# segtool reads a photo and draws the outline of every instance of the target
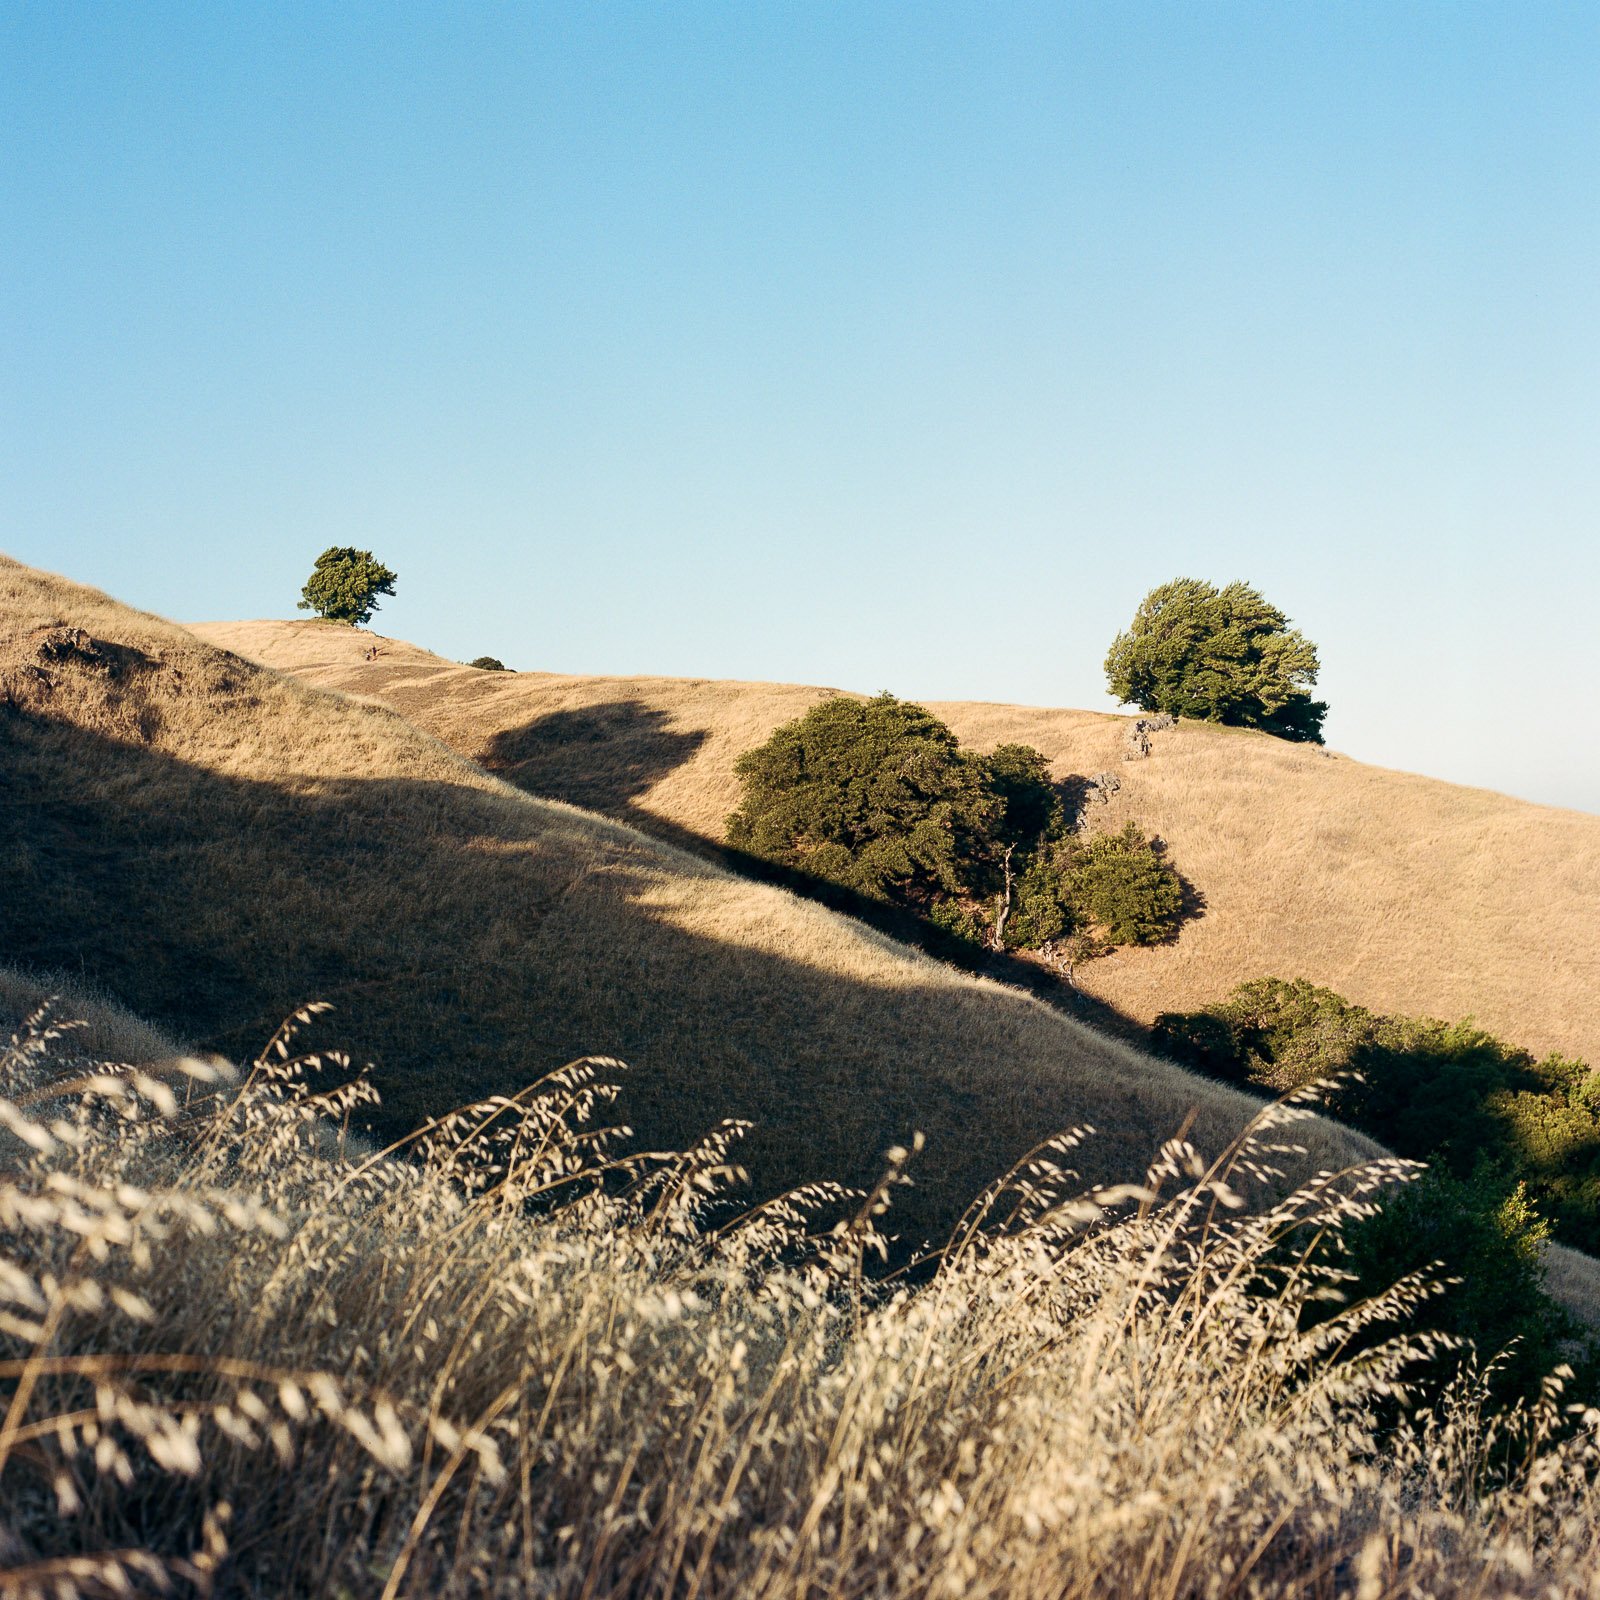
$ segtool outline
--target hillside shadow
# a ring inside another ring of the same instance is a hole
[[[1090,803],[1100,793],[1096,784],[1091,778],[1074,774],[1068,774],[1055,782],[1053,786],[1061,802],[1067,827],[1075,831],[1082,825]]]
[[[1178,881],[1181,896],[1177,921],[1170,936],[1158,942],[1165,946],[1176,944],[1184,929],[1194,921],[1203,917],[1208,909],[1208,902],[1202,890],[1180,870],[1172,860],[1166,840],[1159,835],[1151,835],[1150,841],[1151,848],[1167,868],[1173,872]]]
[[[905,1231],[937,1236],[972,1195],[1037,1141],[1084,1120],[1104,1130],[1081,1161],[1087,1179],[1130,1178],[1189,1109],[1191,1079],[1159,1089],[1146,1067],[1089,1036],[1070,1036],[1022,995],[949,984],[885,955],[881,982],[851,975],[848,949],[791,952],[757,922],[732,941],[681,925],[699,891],[687,860],[665,899],[660,869],[626,841],[568,814],[511,811],[501,796],[449,783],[406,778],[265,781],[220,775],[151,748],[17,709],[0,709],[0,963],[86,974],[138,1015],[239,1060],[254,1054],[290,1009],[317,997],[337,1005],[310,1042],[372,1063],[384,1104],[376,1131],[391,1136],[467,1099],[513,1091],[582,1054],[612,1055],[630,1064],[618,1113],[650,1148],[681,1148],[726,1116],[755,1124],[741,1155],[761,1196],[818,1179],[871,1182],[885,1149],[921,1129],[930,1144],[897,1211]],[[705,906],[729,891],[708,863]],[[1204,1111],[1198,1136],[1225,1131]]]

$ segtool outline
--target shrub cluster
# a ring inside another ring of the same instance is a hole
[[[740,805],[727,821],[728,842],[742,850],[876,900],[908,908],[951,935],[1000,947],[1037,950],[1064,964],[1120,945],[1157,943],[1174,936],[1184,909],[1183,883],[1158,847],[1131,822],[1118,833],[1089,836],[1076,832],[1043,753],[1024,745],[1006,745],[985,756],[961,750],[953,731],[925,709],[885,693],[867,702],[832,697],[774,732],[766,744],[742,756],[735,770],[743,785]]]
[[[1394,1273],[1439,1265],[1446,1280],[1429,1320],[1502,1355],[1493,1380],[1498,1393],[1523,1391],[1569,1344],[1576,1330],[1543,1291],[1541,1255],[1551,1234],[1592,1254],[1600,1247],[1600,1075],[1558,1055],[1539,1060],[1470,1024],[1375,1014],[1326,988],[1269,978],[1239,985],[1225,1002],[1195,1013],[1163,1013],[1154,1024],[1153,1045],[1167,1057],[1247,1088],[1290,1094],[1329,1080],[1328,1109],[1404,1156],[1433,1163],[1424,1181],[1388,1199],[1373,1219],[1347,1235],[1351,1264],[1359,1284],[1389,1282]],[[1583,1387],[1592,1393],[1600,1379],[1592,1347],[1583,1359]]]
[[[1429,1273],[1439,1280],[1438,1293],[1426,1312],[1430,1326],[1496,1358],[1485,1380],[1494,1396],[1507,1397],[1535,1392],[1542,1376],[1563,1359],[1577,1363],[1579,1391],[1592,1398],[1600,1387],[1594,1339],[1546,1293],[1543,1256],[1550,1229],[1528,1198],[1525,1184],[1509,1185],[1486,1168],[1463,1180],[1435,1165],[1417,1182],[1385,1195],[1374,1215],[1342,1233],[1339,1253],[1352,1272],[1356,1296],[1379,1292],[1399,1275]],[[1460,1357],[1453,1349],[1433,1358],[1427,1376],[1445,1383]],[[1392,1322],[1380,1318],[1372,1331],[1393,1331]]]
[[[1482,1169],[1500,1176],[1506,1189],[1522,1183],[1559,1238],[1593,1254],[1600,1253],[1600,1072],[1555,1054],[1541,1059],[1478,1028],[1472,1023],[1376,1014],[1308,981],[1267,978],[1239,985],[1226,1001],[1194,1013],[1164,1013],[1155,1020],[1152,1043],[1160,1053],[1228,1081],[1279,1093],[1334,1075],[1349,1075],[1333,1092],[1329,1110],[1406,1157],[1439,1163],[1461,1181]]]

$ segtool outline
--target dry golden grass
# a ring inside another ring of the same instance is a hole
[[[485,1094],[514,1092],[562,1062],[596,1051],[631,1063],[623,1113],[648,1146],[678,1149],[725,1116],[755,1125],[743,1155],[761,1194],[820,1179],[867,1180],[881,1151],[922,1130],[929,1149],[898,1213],[910,1233],[937,1232],[1016,1155],[1067,1124],[1094,1123],[1090,1176],[1121,1177],[1193,1114],[1195,1137],[1217,1149],[1236,1133],[1255,1103],[1097,1035],[1017,991],[962,975],[826,910],[621,826],[502,784],[388,710],[323,693],[60,579],[4,562],[0,587],[0,959],[29,969],[83,972],[156,1026],[238,1059],[294,1005],[315,997],[336,1003],[316,1043],[372,1057],[390,1131]],[[1310,1130],[1311,1164],[1338,1166],[1376,1147],[1321,1123]],[[344,645],[352,635],[314,624],[302,632]]]
[[[1168,842],[1175,862],[1205,897],[1207,909],[1170,948],[1125,950],[1080,972],[1081,987],[1139,1021],[1218,1000],[1239,981],[1267,975],[1309,978],[1379,1012],[1474,1018],[1483,1026],[1540,1054],[1554,1049],[1600,1063],[1600,819],[1363,764],[1253,733],[1188,723],[1157,737],[1148,760],[1121,761],[1125,718],[1075,711],[952,702],[930,706],[975,749],[1010,741],[1030,743],[1050,756],[1058,776],[1116,772],[1122,789],[1094,818],[1111,827],[1130,817]],[[308,623],[258,622],[201,626],[201,635],[325,686],[383,701],[466,755],[494,766],[536,793],[570,799],[664,832],[718,840],[738,794],[733,762],[830,690],[792,686],[652,678],[578,678],[544,673],[488,674],[454,666],[402,642],[378,638],[379,658],[363,659],[375,637]]]
[[[1065,1137],[995,1188],[920,1285],[869,1283],[880,1204],[904,1192],[891,1172],[842,1229],[820,1237],[807,1225],[821,1196],[799,1197],[711,1227],[706,1205],[729,1184],[734,1132],[619,1171],[592,1068],[576,1063],[527,1094],[465,1109],[432,1132],[415,1163],[324,1152],[316,1114],[346,1120],[360,1090],[317,1100],[303,1068],[270,1050],[230,1097],[188,1114],[159,1085],[116,1067],[64,1084],[43,1041],[26,1033],[0,1056],[0,1117],[30,1153],[0,1175],[0,1594],[37,1600],[182,1590],[231,1597],[663,1600],[1394,1600],[1586,1600],[1600,1584],[1600,1411],[1563,1419],[1558,1395],[1491,1421],[1464,1384],[1432,1416],[1396,1425],[1389,1406],[1425,1336],[1347,1352],[1382,1311],[1428,1307],[1425,1284],[1408,1284],[1306,1331],[1303,1308],[1340,1290],[1339,1276],[1311,1262],[1289,1274],[1274,1247],[1360,1216],[1388,1164],[1253,1209],[1237,1193],[1302,1125],[1275,1108],[1223,1163],[1176,1142],[1131,1192],[1085,1197],[1071,1174],[1091,1145]]]
[[[1600,1261],[1578,1250],[1552,1242],[1545,1247],[1545,1287],[1548,1294],[1569,1313],[1592,1328],[1600,1329]]]

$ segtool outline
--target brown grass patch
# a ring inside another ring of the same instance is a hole
[[[1563,1420],[1558,1387],[1533,1406],[1490,1421],[1467,1384],[1414,1423],[1395,1418],[1391,1402],[1429,1343],[1420,1335],[1346,1354],[1373,1315],[1427,1307],[1427,1285],[1412,1282],[1307,1330],[1303,1310],[1339,1287],[1313,1260],[1255,1292],[1284,1238],[1342,1228],[1393,1175],[1385,1165],[1254,1208],[1234,1203],[1289,1127],[1277,1108],[1230,1158],[1213,1164],[1179,1142],[1131,1194],[1083,1196],[1071,1172],[1089,1145],[1063,1138],[992,1191],[986,1226],[961,1228],[928,1282],[872,1285],[876,1203],[902,1192],[891,1173],[841,1233],[812,1232],[815,1198],[798,1197],[713,1227],[704,1200],[727,1187],[731,1134],[634,1166],[621,1192],[593,1070],[577,1063],[527,1094],[465,1109],[434,1133],[415,1164],[319,1151],[314,1116],[349,1106],[310,1098],[304,1068],[271,1055],[206,1118],[186,1117],[156,1086],[114,1069],[67,1092],[27,1040],[0,1056],[0,1111],[30,1153],[0,1175],[0,1593],[29,1600],[166,1592],[290,1596],[728,1600],[1371,1600],[1408,1594],[1580,1600],[1600,1585],[1600,1413]]]
[[[69,1054],[140,1067],[158,1066],[189,1053],[183,1044],[128,1011],[102,990],[64,973],[28,973],[0,966],[0,1043],[45,1005],[52,1017],[72,1023]]]

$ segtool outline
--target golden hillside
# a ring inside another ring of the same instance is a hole
[[[1035,745],[1052,759],[1058,777],[1114,771],[1122,788],[1094,817],[1111,826],[1130,816],[1167,841],[1176,864],[1204,897],[1206,910],[1171,948],[1123,951],[1080,972],[1083,988],[1143,1023],[1162,1010],[1196,1008],[1254,976],[1308,977],[1374,1009],[1455,1019],[1464,1015],[1535,1052],[1557,1050],[1600,1061],[1600,819],[1352,761],[1250,732],[1190,723],[1158,736],[1147,760],[1122,761],[1126,718],[1085,712],[969,703],[930,704],[965,743],[983,750],[1011,740]],[[201,636],[317,684],[377,700],[534,793],[566,799],[668,836],[718,840],[737,795],[733,762],[830,690],[809,687],[698,680],[486,673],[455,665],[400,641],[310,621],[204,625]]]
[[[979,1188],[1036,1141],[1077,1122],[1099,1127],[1082,1163],[1090,1176],[1123,1179],[1194,1111],[1197,1142],[1218,1149],[1256,1104],[1101,1037],[1017,991],[962,975],[810,903],[588,813],[532,797],[488,775],[390,711],[314,689],[68,582],[0,558],[0,964],[83,976],[164,1032],[237,1057],[257,1049],[291,1007],[317,997],[339,1007],[312,1042],[373,1060],[391,1129],[491,1092],[512,1092],[577,1055],[610,1054],[630,1063],[622,1113],[650,1146],[679,1148],[728,1116],[757,1125],[743,1153],[762,1192],[813,1179],[875,1176],[884,1148],[921,1128],[929,1140],[901,1218],[934,1232]],[[1334,1165],[1372,1145],[1320,1126],[1312,1136],[1314,1158]]]

